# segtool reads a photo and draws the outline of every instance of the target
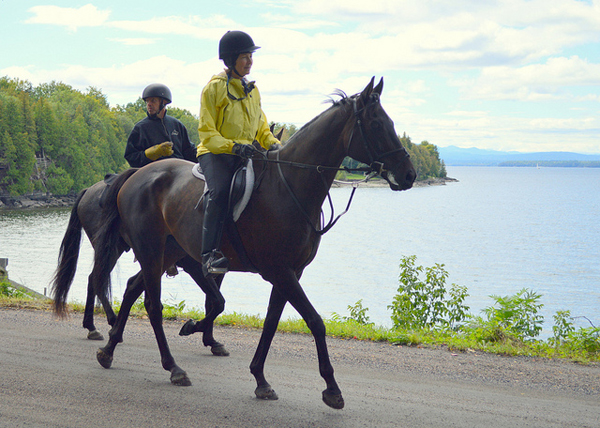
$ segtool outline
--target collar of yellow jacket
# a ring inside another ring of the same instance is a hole
[[[245,95],[244,86],[242,83],[242,79],[234,78],[233,77],[229,79],[229,84],[230,88],[234,88],[236,93],[238,97],[242,97]],[[216,75],[213,76],[213,80],[219,80],[223,81],[226,86],[228,77],[225,71],[224,71]],[[248,85],[252,85],[254,88],[254,82],[249,82],[247,79],[243,78],[244,82]]]

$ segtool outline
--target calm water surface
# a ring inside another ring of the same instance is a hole
[[[315,261],[306,269],[301,281],[307,294],[319,312],[327,318],[334,312],[347,316],[347,307],[362,299],[372,321],[391,327],[389,306],[398,287],[399,262],[403,255],[417,255],[417,265],[430,266],[440,262],[450,274],[447,282],[467,286],[470,295],[467,301],[474,315],[494,302],[489,295],[510,295],[526,287],[543,294],[546,335],[552,324],[552,315],[558,310],[570,309],[573,315],[585,315],[600,325],[600,169],[566,168],[539,168],[448,167],[448,175],[460,181],[443,186],[417,188],[404,192],[393,192],[387,188],[358,188],[349,213],[324,237]],[[9,257],[9,278],[43,293],[56,266],[59,245],[67,225],[69,210],[57,210],[0,212],[0,257]],[[226,276],[223,287],[227,311],[265,315],[271,286],[257,275],[231,273]],[[203,307],[204,296],[183,271],[177,277],[163,280],[163,300],[168,303],[186,302],[188,307]],[[87,276],[91,270],[93,253],[85,237],[75,281],[70,293],[70,300],[84,301]],[[127,279],[139,270],[131,253],[121,258],[113,274],[114,296],[122,296]],[[336,210],[344,210],[350,189],[332,189]],[[293,308],[285,308],[284,317],[298,317]]]

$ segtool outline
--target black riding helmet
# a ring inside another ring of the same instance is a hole
[[[144,101],[148,98],[153,97],[158,97],[163,98],[166,102],[168,104],[172,102],[172,97],[170,89],[166,85],[158,83],[154,83],[149,85],[143,90],[142,97]]]
[[[231,69],[235,68],[235,63],[239,55],[245,53],[252,53],[261,47],[255,45],[251,37],[247,33],[240,31],[228,31],[221,39],[219,43],[219,59],[223,60],[226,66]]]
[[[166,105],[172,103],[172,97],[170,89],[166,85],[158,83],[154,83],[149,85],[143,90],[142,97],[144,101],[148,98],[153,97],[157,97],[161,99],[161,102],[159,112],[156,114],[150,115],[147,113],[149,117],[154,118],[164,109]]]

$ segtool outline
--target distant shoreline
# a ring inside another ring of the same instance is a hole
[[[76,199],[76,196],[58,196],[43,194],[35,194],[16,197],[10,196],[4,196],[0,197],[0,210],[27,210],[53,208],[67,208],[72,207]],[[450,182],[457,182],[457,179],[447,177],[445,178],[433,178],[415,182],[413,187],[421,187],[445,185]],[[388,183],[385,180],[379,179],[363,182],[359,182],[358,187],[363,188],[368,188],[387,187]],[[335,181],[332,188],[353,186],[354,182],[343,182]]]

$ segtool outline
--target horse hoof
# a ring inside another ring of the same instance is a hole
[[[344,400],[341,394],[342,393],[335,394],[331,393],[326,390],[324,390],[322,394],[323,402],[330,407],[336,409],[342,409],[344,406]]]
[[[188,377],[186,372],[180,369],[178,370],[173,370],[170,379],[172,384],[178,386],[190,386],[192,385],[191,381]]]
[[[107,353],[101,348],[97,351],[97,359],[101,366],[107,369],[110,368],[113,360],[113,357]]]
[[[184,324],[180,330],[179,335],[182,336],[187,336],[192,334],[195,333],[195,326],[196,322],[194,320],[190,319]]]
[[[100,341],[105,339],[104,338],[102,334],[97,330],[93,330],[88,332],[87,339],[90,340],[96,340]]]
[[[272,386],[265,386],[263,387],[257,387],[255,391],[255,394],[257,398],[265,400],[278,400],[278,397],[276,393],[271,387]]]
[[[222,344],[218,344],[211,347],[211,351],[213,355],[217,356],[221,356],[225,357],[230,355],[230,354]]]

